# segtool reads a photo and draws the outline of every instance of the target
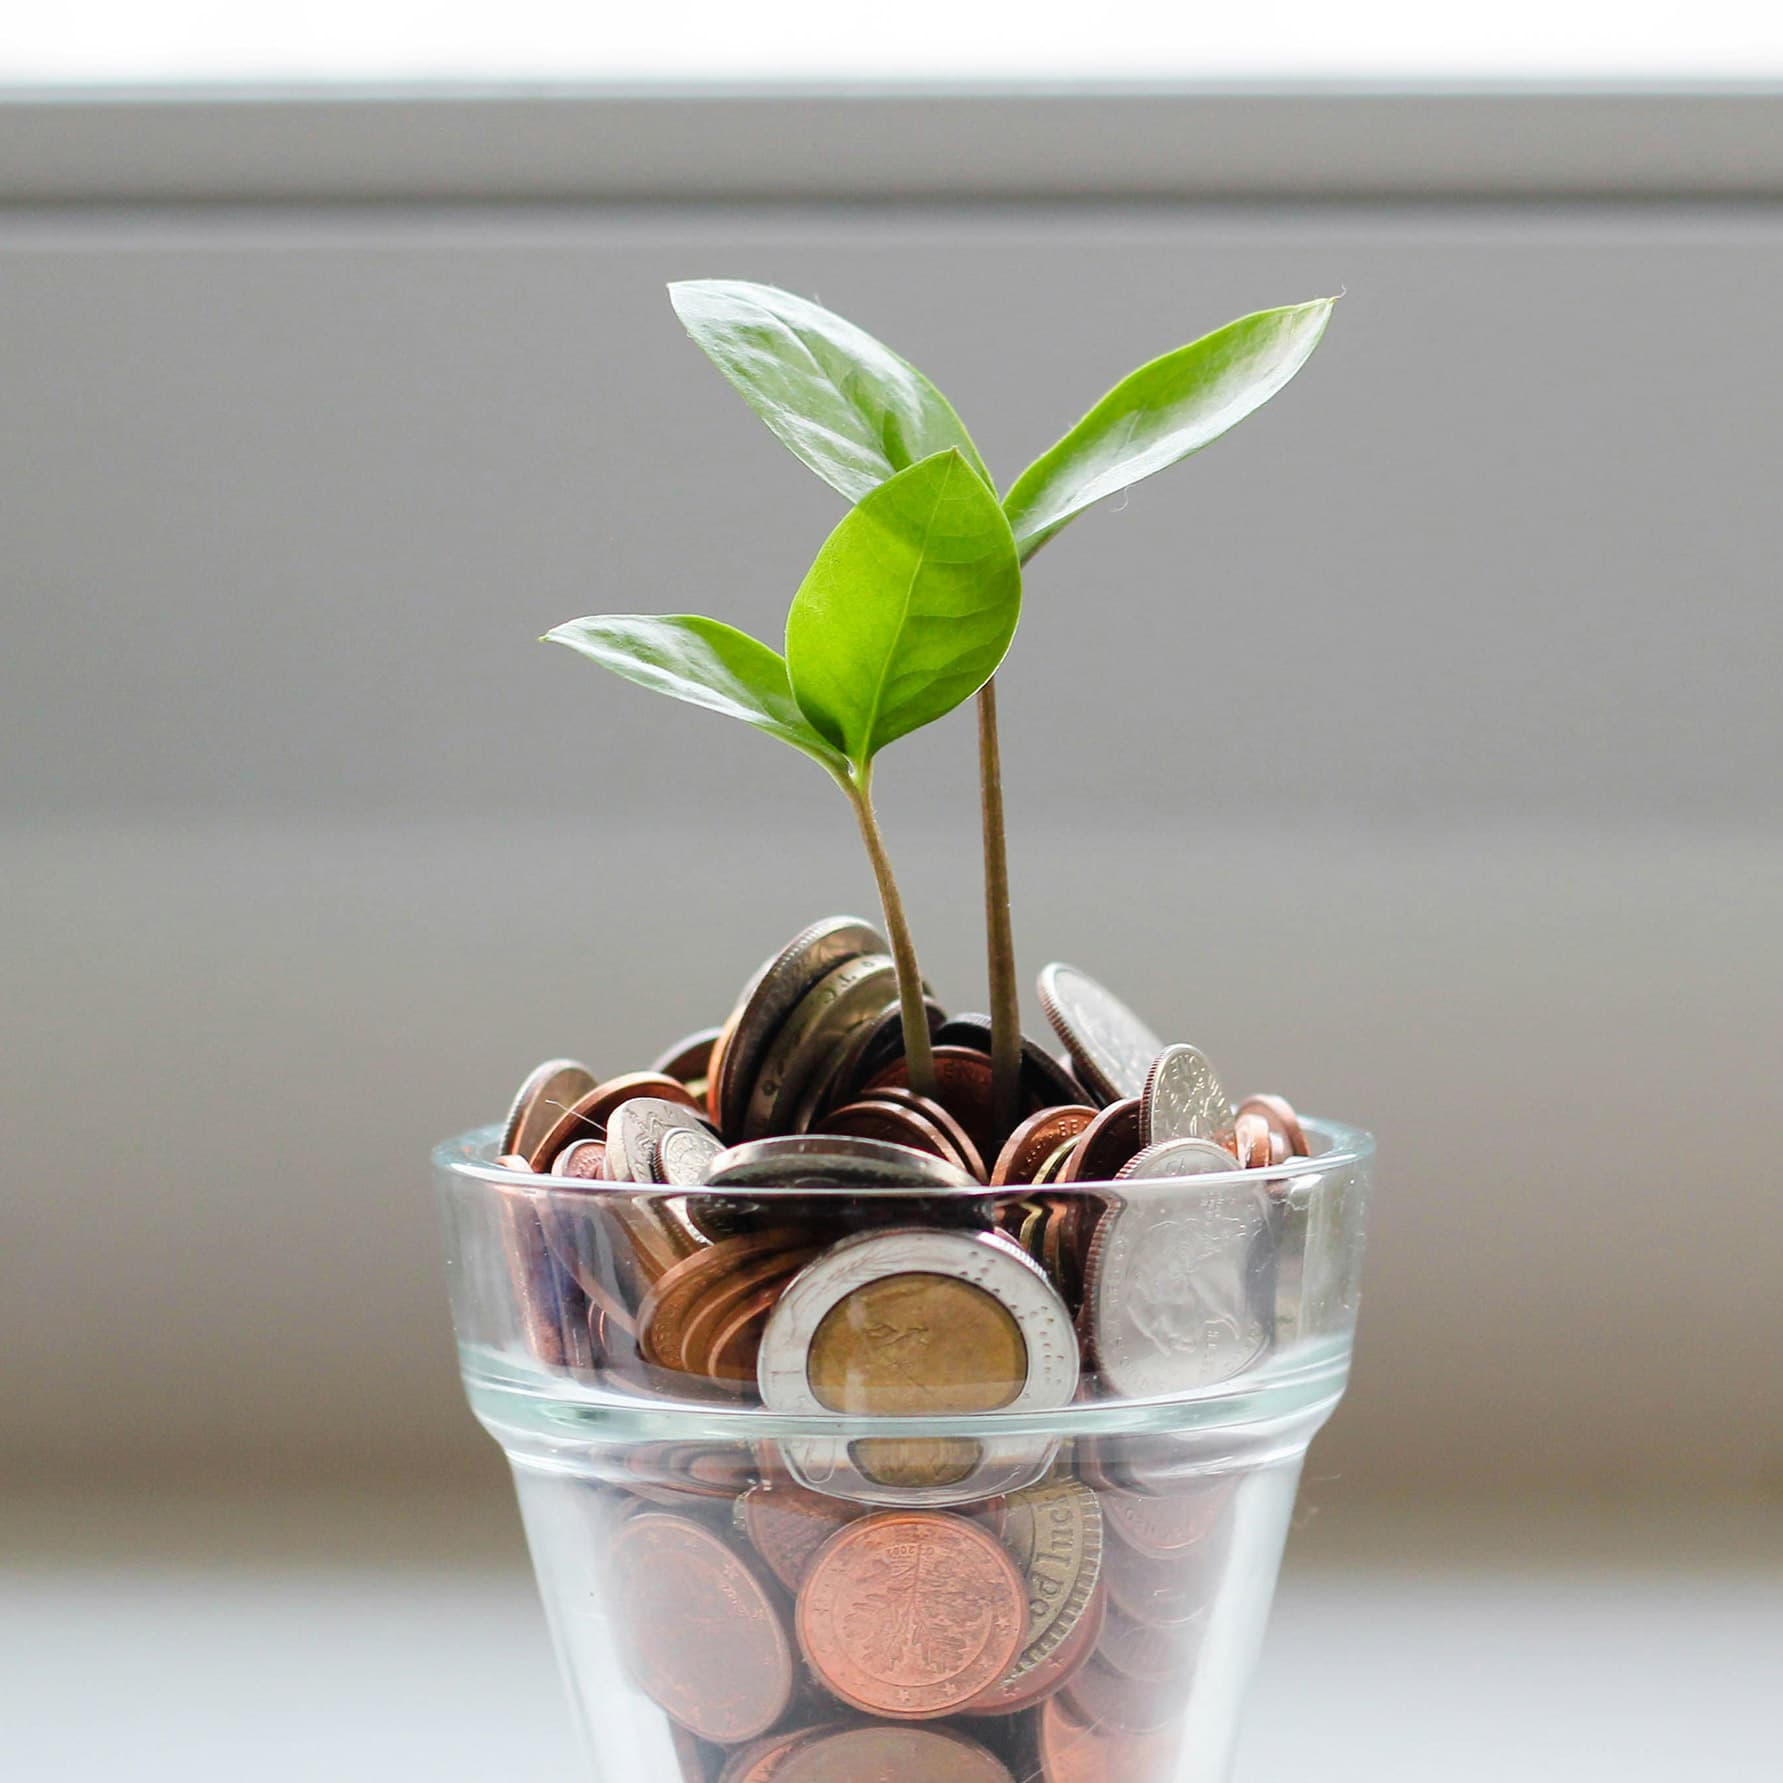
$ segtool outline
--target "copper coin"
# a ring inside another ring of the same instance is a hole
[[[828,1730],[822,1726],[769,1735],[732,1754],[719,1776],[718,1783],[769,1783],[780,1775],[787,1758],[800,1746],[822,1736]]]
[[[1022,1104],[1028,1109],[1076,1102],[1081,1088],[1072,1074],[1033,1039],[1024,1033],[1020,1038]],[[956,1015],[948,1019],[935,1036],[936,1044],[966,1046],[992,1057],[994,1041],[992,1017],[975,1012]]]
[[[824,1074],[803,1110],[809,1124],[814,1123],[826,1108],[859,1099],[865,1084],[905,1053],[901,1006],[894,1001],[875,1022],[866,1025],[836,1056],[834,1067]],[[924,1006],[932,1043],[945,1019],[945,1013],[932,998],[925,997]]]
[[[786,1479],[753,1487],[739,1498],[736,1509],[737,1524],[760,1556],[788,1589],[796,1592],[820,1549],[840,1528],[868,1514],[869,1508],[855,1502],[817,1493]]]
[[[887,942],[871,925],[851,916],[825,918],[805,929],[760,968],[743,993],[728,1025],[730,1032],[721,1058],[713,1062],[711,1099],[721,1132],[731,1140],[744,1136],[745,1110],[768,1049],[798,1004],[834,969],[862,955],[885,953]]]
[[[706,1028],[683,1038],[662,1053],[649,1067],[651,1072],[671,1078],[686,1084],[706,1076],[710,1068],[712,1052],[721,1031],[717,1028]]]
[[[950,1729],[866,1725],[850,1728],[796,1746],[781,1768],[770,1773],[776,1783],[1012,1783],[1010,1771],[984,1746]]]
[[[683,1783],[710,1783],[715,1767],[715,1761],[710,1747],[676,1723],[670,1722],[671,1739]]]
[[[986,1168],[972,1137],[949,1110],[939,1102],[897,1085],[883,1085],[863,1095],[863,1100],[890,1102],[905,1107],[922,1116],[940,1129],[948,1142],[954,1161],[980,1181],[988,1180]]]
[[[580,1341],[567,1334],[568,1321],[587,1318],[579,1292],[555,1259],[546,1238],[538,1207],[530,1193],[502,1191],[499,1195],[498,1214],[504,1252],[516,1313],[529,1350],[546,1367],[562,1368],[574,1360],[587,1342],[586,1327]],[[514,1154],[504,1154],[496,1160],[505,1169],[530,1176],[526,1160]]]
[[[688,1311],[681,1331],[680,1348],[683,1368],[718,1378],[746,1379],[753,1385],[753,1372],[747,1377],[719,1377],[708,1367],[717,1335],[728,1328],[744,1306],[752,1306],[763,1327],[790,1278],[817,1252],[803,1246],[795,1250],[781,1250],[738,1267],[733,1274],[712,1285]],[[733,1344],[738,1333],[731,1331]]]
[[[1107,1615],[1097,1650],[1102,1660],[1119,1673],[1134,1679],[1155,1683],[1175,1681],[1185,1684],[1200,1645],[1202,1629],[1200,1623],[1168,1628],[1150,1627],[1111,1607]]]
[[[1184,1555],[1217,1534],[1232,1505],[1236,1482],[1232,1475],[1200,1481],[1186,1482],[1177,1490],[1150,1495],[1118,1490],[1102,1493],[1101,1507],[1112,1533],[1128,1546],[1149,1557],[1163,1560]]]
[[[936,1088],[934,1099],[942,1104],[966,1130],[981,1158],[996,1157],[999,1147],[992,1105],[992,1067],[988,1057],[972,1048],[940,1046],[933,1049]],[[900,1059],[867,1082],[867,1092],[888,1086],[909,1088],[907,1061]]]
[[[823,1135],[876,1139],[931,1153],[950,1162],[959,1163],[958,1155],[949,1144],[941,1129],[923,1115],[908,1108],[872,1097],[831,1111],[822,1118]]]
[[[570,1141],[553,1159],[549,1174],[555,1177],[577,1180],[602,1180],[604,1176],[605,1140],[590,1138]]]
[[[989,1180],[993,1186],[1031,1184],[1042,1165],[1065,1143],[1075,1141],[1096,1118],[1096,1111],[1083,1104],[1072,1104],[1045,1108],[1027,1118],[1012,1132],[995,1161]]]
[[[1295,1110],[1285,1098],[1272,1093],[1256,1093],[1245,1098],[1239,1105],[1239,1113],[1251,1111],[1262,1113],[1274,1127],[1280,1130],[1288,1142],[1289,1154],[1293,1156],[1310,1156],[1310,1145],[1303,1126]]]
[[[1175,1678],[1159,1681],[1131,1677],[1118,1672],[1098,1654],[1091,1657],[1064,1686],[1062,1698],[1087,1723],[1130,1733],[1152,1733],[1168,1725],[1182,1709],[1184,1694]]]
[[[1108,1541],[1102,1567],[1112,1605],[1129,1617],[1151,1627],[1178,1628],[1195,1622],[1209,1612],[1221,1585],[1228,1544],[1224,1534],[1229,1525],[1221,1523],[1203,1543],[1182,1555],[1164,1559],[1148,1556],[1118,1540]]]
[[[1106,1611],[1106,1594],[1098,1588],[1064,1640],[1046,1657],[1026,1669],[1018,1664],[1006,1677],[961,1712],[974,1717],[1008,1716],[1029,1709],[1055,1695],[1086,1663],[1102,1642]]]
[[[1028,1617],[1024,1581],[998,1540],[973,1521],[941,1513],[885,1512],[851,1523],[832,1537],[814,1561],[799,1595],[796,1622],[800,1644],[818,1679],[838,1698],[866,1711],[899,1720],[920,1720],[952,1713],[1003,1677],[1022,1650]]]
[[[690,1312],[713,1286],[724,1282],[742,1265],[783,1253],[796,1239],[794,1234],[781,1230],[724,1240],[686,1258],[663,1272],[640,1304],[636,1321],[645,1358],[671,1368],[684,1366],[681,1358],[685,1323]]]
[[[1232,1131],[1234,1157],[1240,1169],[1266,1168],[1270,1166],[1272,1147],[1272,1128],[1267,1118],[1260,1111],[1250,1110],[1241,1113],[1236,1117]]]
[[[499,1149],[502,1154],[530,1158],[539,1141],[564,1111],[595,1085],[595,1078],[585,1065],[571,1059],[554,1059],[537,1066],[521,1085],[506,1116]]]
[[[1180,1730],[1175,1727],[1144,1735],[1125,1734],[1097,1729],[1074,1710],[1063,1692],[1047,1702],[1040,1711],[1037,1741],[1044,1783],[1165,1783],[1174,1776]]]
[[[644,1512],[621,1524],[611,1545],[612,1582],[618,1613],[616,1623],[631,1675],[640,1689],[690,1732],[720,1744],[734,1744],[763,1735],[790,1706],[796,1681],[792,1650],[772,1594],[742,1557],[704,1525],[661,1512]]]
[[[711,1334],[698,1354],[700,1371],[714,1379],[755,1384],[757,1357],[765,1324],[792,1271],[784,1272],[739,1299],[712,1325]]]
[[[1081,1133],[1058,1179],[1073,1182],[1110,1182],[1140,1150],[1143,1143],[1140,1099],[1135,1096],[1116,1101],[1105,1107]]]

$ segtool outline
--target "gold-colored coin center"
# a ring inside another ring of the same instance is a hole
[[[1009,1404],[1020,1394],[1028,1373],[1027,1347],[1016,1319],[997,1297],[971,1284],[933,1273],[908,1273],[872,1281],[846,1295],[821,1319],[807,1355],[807,1376],[813,1394],[828,1410],[867,1415],[940,1415],[994,1410]]]

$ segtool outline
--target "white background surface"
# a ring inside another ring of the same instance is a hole
[[[36,1560],[0,1577],[0,1693],[7,1776],[28,1783],[96,1775],[144,1783],[309,1783],[411,1776],[437,1783],[571,1783],[582,1775],[511,1508],[494,1497],[457,1502],[289,1501],[0,1508]],[[1777,1772],[1774,1695],[1783,1656],[1783,1550],[1773,1509],[1702,1506],[1696,1519],[1657,1518],[1610,1504],[1492,1514],[1417,1512],[1313,1524],[1296,1536],[1248,1722],[1235,1783],[1508,1783],[1773,1782]]]

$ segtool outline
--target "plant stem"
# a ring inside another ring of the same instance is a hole
[[[878,886],[886,927],[896,966],[909,1088],[919,1095],[934,1096],[936,1083],[923,983],[909,926],[872,805],[870,768],[846,784]]]
[[[1012,923],[995,686],[994,676],[977,695],[988,985],[992,1028],[993,1112],[997,1133],[1007,1135],[1020,1119],[1021,1038],[1019,992]]]

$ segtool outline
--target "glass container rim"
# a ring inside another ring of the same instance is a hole
[[[521,1171],[495,1163],[501,1134],[500,1122],[476,1126],[439,1142],[431,1153],[436,1169],[510,1193],[523,1188],[581,1195],[608,1192],[634,1196],[654,1192],[685,1197],[767,1198],[787,1197],[933,1201],[939,1196],[1034,1194],[1034,1184],[979,1185],[977,1189],[939,1190],[932,1185],[804,1185],[692,1186],[608,1182]],[[1070,1182],[1044,1185],[1047,1193],[1095,1190],[1130,1196],[1139,1191],[1192,1188],[1209,1191],[1288,1181],[1326,1178],[1332,1173],[1373,1163],[1375,1136],[1358,1126],[1317,1116],[1300,1115],[1301,1124],[1311,1139],[1325,1141],[1324,1149],[1268,1167],[1239,1168],[1171,1177]]]

